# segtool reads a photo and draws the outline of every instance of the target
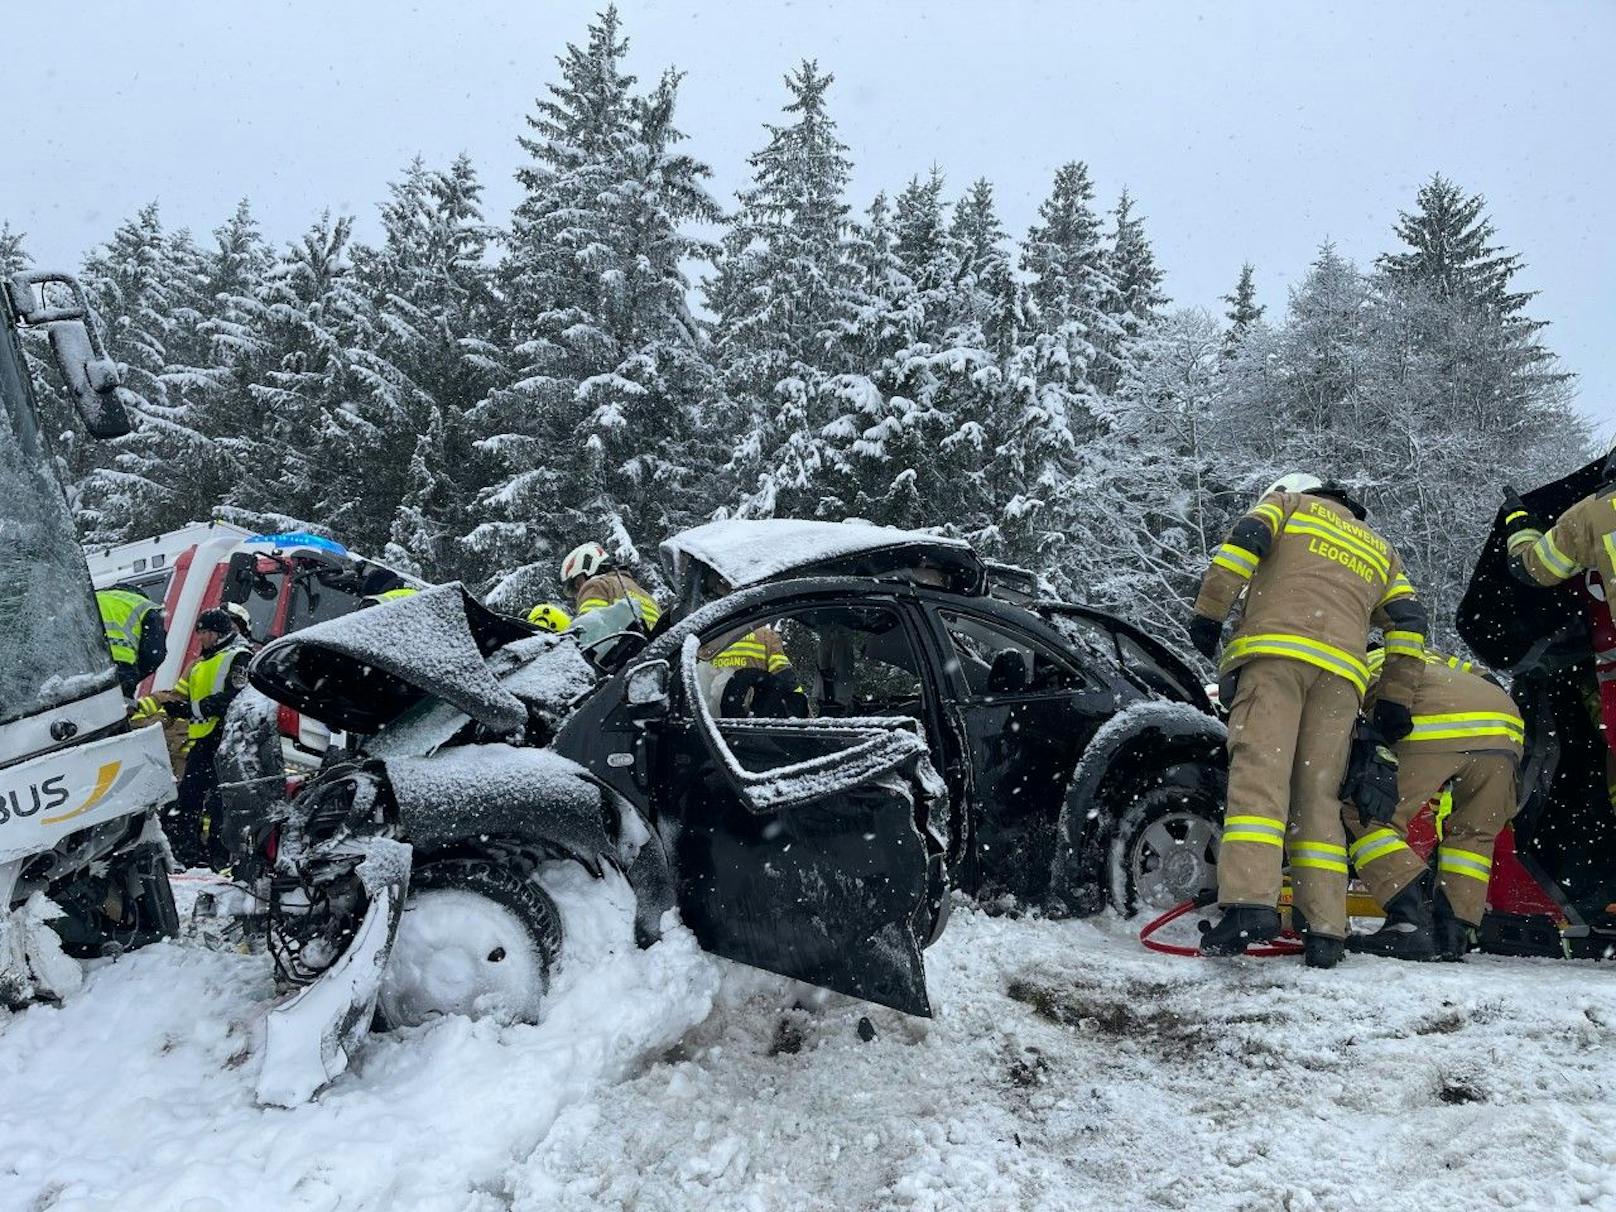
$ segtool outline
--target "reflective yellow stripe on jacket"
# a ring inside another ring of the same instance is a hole
[[[1564,554],[1555,542],[1551,531],[1541,535],[1533,545],[1533,551],[1541,563],[1552,575],[1561,580],[1567,579],[1579,570],[1580,566]]]
[[[642,622],[647,630],[654,629],[660,617],[660,609],[655,601],[647,595],[633,592],[623,595],[634,603]],[[602,609],[610,604],[605,598],[591,597],[578,602],[576,614],[580,616],[591,611]]]
[[[714,657],[711,663],[715,668],[758,668],[773,673],[789,667],[789,659],[782,653],[771,653],[754,631],[733,642]]]
[[[1272,633],[1236,637],[1226,646],[1221,668],[1226,672],[1249,658],[1261,656],[1275,656],[1302,661],[1348,680],[1362,694],[1366,692],[1370,681],[1369,668],[1363,658],[1334,646],[1312,638],[1282,633]]]
[[[1257,554],[1229,541],[1218,547],[1211,563],[1234,573],[1241,578],[1249,580],[1255,573],[1261,560]]]
[[[1507,713],[1482,711],[1413,716],[1413,728],[1401,743],[1491,737],[1503,738],[1518,744],[1524,744],[1524,724],[1521,717]]]

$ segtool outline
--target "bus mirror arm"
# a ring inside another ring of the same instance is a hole
[[[89,435],[98,439],[120,438],[131,431],[130,418],[119,394],[120,374],[116,363],[108,357],[100,338],[93,312],[81,285],[71,275],[50,271],[23,271],[13,274],[5,283],[9,302],[23,324],[46,330],[57,368]],[[72,297],[66,304],[51,301],[46,288],[53,284],[66,290]]]

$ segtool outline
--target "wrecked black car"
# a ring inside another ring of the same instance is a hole
[[[711,953],[919,1015],[930,1013],[920,952],[943,931],[952,889],[1072,912],[1175,904],[1213,885],[1223,782],[1223,731],[1191,670],[1157,642],[1103,612],[1044,600],[1029,575],[985,564],[962,542],[868,526],[773,521],[718,523],[671,539],[663,551],[680,598],[652,635],[604,610],[555,637],[487,611],[456,586],[444,586],[278,640],[253,662],[252,683],[268,697],[346,731],[350,741],[288,807],[235,813],[241,838],[268,818],[276,823],[270,939],[283,973],[339,1021],[320,1030],[324,1058],[308,1089],[341,1069],[343,1049],[376,1005],[384,1022],[407,1023],[449,1011],[536,1016],[551,966],[565,960],[563,921],[545,890],[545,865],[569,861],[632,886],[640,940],[652,941],[670,907]],[[738,678],[723,654],[761,642],[767,631],[775,693],[735,693]],[[371,838],[410,850],[402,865],[396,850],[378,858]],[[374,942],[356,974],[351,939]]]

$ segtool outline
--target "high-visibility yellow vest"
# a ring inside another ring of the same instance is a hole
[[[236,658],[252,655],[246,644],[238,639],[228,643],[211,655],[199,657],[176,685],[176,690],[185,695],[191,704],[191,718],[188,724],[188,735],[192,743],[216,730],[220,717],[198,718],[203,700],[224,690]]]
[[[111,589],[96,591],[96,597],[104,628],[107,643],[115,662],[132,666],[136,663],[144,621],[147,615],[158,607],[142,593],[131,590]]]

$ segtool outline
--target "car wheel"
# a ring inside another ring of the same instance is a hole
[[[1124,918],[1141,912],[1160,913],[1217,886],[1216,868],[1221,831],[1221,812],[1218,803],[1207,793],[1181,787],[1156,785],[1135,796],[1120,816],[1111,846],[1109,876],[1111,903]]]
[[[412,873],[409,891],[378,998],[378,1013],[385,1027],[413,1026],[449,1013],[508,1022],[535,1022],[563,943],[561,919],[554,902],[525,868],[483,858],[461,858],[425,863]]]

